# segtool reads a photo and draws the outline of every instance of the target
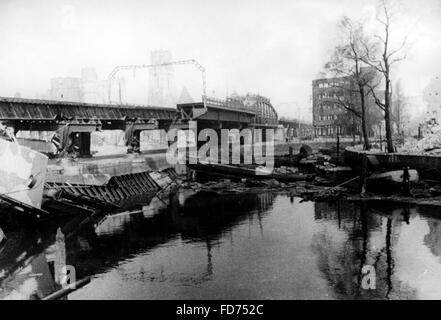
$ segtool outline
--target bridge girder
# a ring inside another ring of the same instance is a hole
[[[102,122],[107,129],[117,129],[124,126],[125,121],[136,121],[147,122],[153,119],[159,122],[159,127],[167,127],[177,117],[177,113],[176,109],[170,108],[148,107],[120,105],[89,104],[85,103],[68,102],[41,100],[6,98],[0,97],[0,121],[23,130],[48,131],[62,123],[77,121],[86,123],[92,120]]]

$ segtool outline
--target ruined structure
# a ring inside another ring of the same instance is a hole
[[[170,65],[154,67],[149,69],[148,101],[148,105],[160,107],[176,107],[175,86],[175,80],[174,67]],[[151,65],[163,64],[172,62],[172,56],[170,52],[165,50],[157,50],[151,52]]]
[[[110,82],[106,80],[100,80],[94,68],[83,68],[81,71],[81,77],[59,77],[51,79],[51,87],[47,94],[47,99],[50,100],[89,103],[110,103],[108,94]],[[123,78],[119,78],[112,82],[112,89],[116,94],[119,102],[126,103],[126,86]]]
[[[424,100],[427,104],[427,120],[434,120],[438,123],[441,123],[441,80],[439,76],[435,76],[430,82],[424,90]]]

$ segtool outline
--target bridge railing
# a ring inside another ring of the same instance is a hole
[[[274,110],[270,104],[269,99],[259,96],[257,101],[252,104],[247,104],[242,101],[244,100],[229,97],[226,100],[212,97],[206,97],[205,100],[207,106],[238,110],[243,110],[249,112],[251,112],[256,115],[255,122],[259,124],[277,124],[278,122],[277,115]]]
[[[211,106],[237,110],[244,110],[250,112],[250,111],[256,113],[256,109],[251,106],[248,106],[244,104],[241,100],[228,98],[227,100],[211,97],[206,97],[206,104],[207,106]]]

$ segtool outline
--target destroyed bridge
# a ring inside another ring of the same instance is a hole
[[[169,108],[134,105],[96,104],[59,101],[0,97],[0,122],[4,125],[13,128],[15,133],[22,131],[56,131],[64,127],[69,127],[69,132],[76,135],[79,146],[79,155],[85,157],[90,156],[91,133],[97,130],[128,130],[139,139],[140,131],[162,129],[167,131],[174,127],[184,127],[189,120],[198,120],[198,130],[205,128],[219,129],[224,128],[230,129],[235,128],[274,128],[278,126],[278,115],[268,99],[257,95],[253,97],[252,103],[234,99],[221,100],[207,97],[201,103],[178,104],[176,108]]]

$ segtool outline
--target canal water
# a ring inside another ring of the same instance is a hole
[[[384,203],[304,202],[287,194],[266,192],[241,195],[192,194],[188,192],[140,206],[134,211],[110,216],[85,219],[78,217],[27,230],[28,226],[1,226],[7,238],[0,248],[0,299],[38,299],[57,289],[53,279],[55,267],[61,258],[74,267],[77,279],[92,276],[89,284],[69,295],[68,299],[398,299],[441,299],[441,223],[437,207],[398,205]],[[370,286],[363,285],[366,265],[370,267]],[[61,238],[54,235],[60,225],[65,236]]]

